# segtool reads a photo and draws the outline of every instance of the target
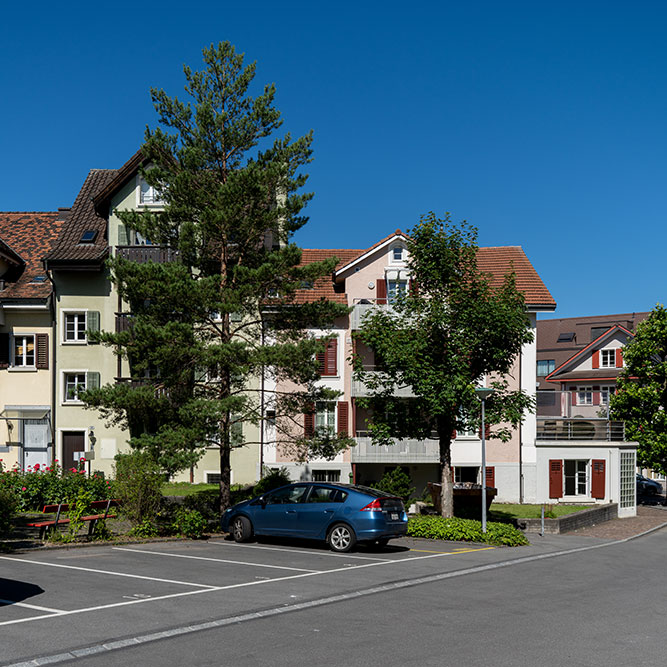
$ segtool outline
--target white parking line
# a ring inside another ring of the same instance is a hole
[[[216,546],[223,546],[228,547],[278,551],[294,553],[333,557],[338,558],[356,559],[385,562],[389,562],[391,559],[361,556],[355,555],[335,553],[324,551],[310,551],[287,548],[270,547],[264,546],[233,543],[214,541],[208,543]]]
[[[279,577],[267,580],[257,580],[224,586],[210,587],[199,590],[153,597],[148,599],[139,599],[66,611],[52,614],[43,615],[0,622],[0,626],[11,625],[64,616],[103,610],[136,604],[141,604],[179,597],[226,590],[277,583],[290,580],[316,576],[322,576],[334,573],[347,572],[364,568],[403,563],[409,561],[437,558],[450,555],[455,555],[454,552],[442,552],[434,554],[407,559],[376,562],[321,571],[309,572]],[[4,557],[0,558],[37,564],[52,565],[48,563]],[[70,569],[84,569],[74,567]]]
[[[58,613],[62,613],[63,610],[55,609],[34,605],[29,604],[5,599],[0,599],[0,604],[11,605],[35,610],[48,612],[54,614]]]
[[[109,571],[62,564],[52,563],[34,560],[3,556],[0,556],[0,559],[15,562],[21,562],[36,565],[76,570],[91,573],[139,579],[164,583],[189,586],[208,589],[216,588],[215,586],[190,582],[158,578],[114,571]]]
[[[319,570],[264,564],[253,563],[240,561],[231,560],[197,556],[154,551],[129,548],[113,547],[113,549],[119,551],[130,552],[178,558],[183,558],[224,563],[248,566],[264,568],[276,569],[312,573],[317,573]]]

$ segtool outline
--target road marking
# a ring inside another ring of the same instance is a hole
[[[445,552],[429,550],[417,549],[410,549],[411,552],[430,553],[437,554],[452,555],[456,555],[460,553],[468,553],[478,551],[493,550],[497,547],[489,546],[487,547],[473,547],[465,549],[455,549],[451,551]],[[408,557],[404,560],[410,560]]]
[[[386,562],[391,560],[385,558],[333,553],[326,551],[314,551],[300,550],[288,548],[270,547],[265,546],[230,543],[215,541],[208,544],[233,548],[242,548],[277,551],[290,553],[294,553],[342,558],[366,560]]]
[[[192,559],[241,565],[247,566],[268,568],[311,573],[317,573],[319,570],[264,564],[253,563],[231,560],[180,554],[176,554],[129,548],[113,547],[114,550],[170,557]]]
[[[151,633],[117,641],[95,645],[58,654],[39,658],[29,658],[18,663],[14,663],[6,667],[27,667],[28,665],[55,664],[142,644],[265,618],[285,613],[299,611],[376,594],[445,580],[575,553],[621,544],[637,537],[633,537],[606,543],[584,546],[543,554],[539,554],[477,566],[456,571],[425,576],[413,579],[394,582],[352,592],[327,597],[305,602],[271,608],[261,611],[194,624],[187,625],[165,631]],[[294,575],[263,582],[251,582],[206,590],[200,590],[166,596],[150,600],[139,600],[111,605],[65,612],[63,615],[86,612],[129,604],[138,604],[160,599],[213,592],[211,590],[226,590],[240,587],[281,581],[350,570],[341,569]],[[354,570],[373,566],[403,563],[406,559],[401,560],[367,564],[356,566]],[[0,626],[51,617],[43,616],[0,623]],[[423,559],[455,554],[443,552],[416,558]]]
[[[83,571],[88,573],[101,574],[122,577],[133,578],[164,583],[189,586],[208,589],[215,588],[215,586],[190,582],[158,578],[114,571],[109,571],[83,567],[25,559],[4,556],[0,556],[0,559],[15,562],[20,562],[37,565]]]
[[[0,599],[0,605],[11,605],[31,609],[39,611],[43,611],[53,613],[62,613],[63,610],[49,608],[30,604],[26,603],[20,602],[4,599]]]

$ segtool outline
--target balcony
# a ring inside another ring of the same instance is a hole
[[[355,380],[353,378],[351,386],[351,397],[363,397],[370,396],[371,392],[363,381]],[[415,395],[411,387],[407,386],[396,388],[391,395],[398,397],[407,398],[414,397]],[[378,373],[381,371],[370,371],[374,373]]]
[[[141,245],[137,246],[117,246],[117,255],[124,259],[138,263],[145,263],[149,262],[160,263],[165,263],[175,261],[178,256],[178,252],[167,246],[149,245]]]
[[[391,310],[391,306],[387,304],[387,299],[383,299],[379,300],[375,299],[355,299],[353,303],[353,309],[350,318],[350,325],[352,330],[360,330],[364,318],[369,313],[380,308],[385,311]]]
[[[599,385],[589,391],[536,391],[537,413],[536,436],[537,440],[555,440],[578,441],[582,440],[601,441],[625,441],[625,426],[624,422],[611,419],[609,407],[609,390],[601,390]]]
[[[350,449],[352,463],[388,463],[398,464],[421,463],[439,463],[439,444],[437,440],[430,439],[424,440],[409,439],[397,440],[391,445],[373,445],[370,438],[364,432],[358,431],[356,439],[356,446]]]

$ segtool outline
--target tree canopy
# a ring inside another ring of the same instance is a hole
[[[389,308],[375,308],[363,321],[357,340],[375,351],[376,371],[365,370],[358,356],[355,362],[355,377],[369,387],[370,397],[356,400],[371,414],[367,427],[375,444],[390,444],[397,438],[437,438],[439,442],[443,516],[452,516],[453,506],[451,464],[452,431],[478,429],[480,405],[475,396],[475,386],[485,378],[496,391],[487,401],[486,423],[497,424],[491,436],[507,440],[513,427],[519,424],[526,410],[532,408],[533,400],[520,390],[511,388],[507,375],[523,345],[532,340],[523,294],[517,290],[513,274],[508,274],[500,286],[494,286],[489,275],[481,273],[477,266],[477,229],[464,223],[453,225],[448,213],[442,220],[430,212],[410,231],[407,246],[411,285],[405,293],[399,294]],[[399,388],[409,388],[412,398],[400,398],[395,395]]]
[[[208,446],[220,449],[221,510],[229,504],[230,451],[247,443],[248,424],[261,425],[271,407],[271,419],[301,415],[319,400],[331,400],[336,394],[315,385],[319,377],[316,356],[323,343],[308,336],[307,327],[326,328],[348,308],[322,299],[305,303],[295,298],[296,292],[334,270],[335,258],[302,266],[300,250],[290,239],[307,221],[302,211],[313,194],[301,192],[308,176],[301,170],[311,159],[312,132],[293,141],[289,134],[273,139],[283,120],[274,105],[275,87],[267,84],[254,98],[251,93],[256,64],[244,65],[244,57],[227,41],[203,50],[204,69],[196,72],[184,66],[187,102],[152,88],[150,92],[161,125],[146,131],[141,176],[164,200],[162,209],[115,211],[127,229],[164,248],[167,261],[138,263],[117,254],[110,260],[111,277],[128,312],[122,331],[100,333],[97,338],[129,362],[130,378],[82,394],[84,401],[112,422],[128,427],[131,446],[151,452],[169,474],[195,464]],[[294,382],[300,389],[264,400],[260,377]],[[350,442],[336,437],[310,442],[320,454],[333,456]]]
[[[612,418],[625,421],[625,440],[637,441],[639,446],[637,453],[639,464],[667,474],[667,310],[661,305],[657,305],[647,318],[638,324],[635,335],[623,349],[623,367],[617,382],[617,392],[610,400]]]

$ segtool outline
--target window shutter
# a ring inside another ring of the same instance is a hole
[[[309,438],[313,438],[315,429],[314,426],[315,416],[313,410],[312,412],[312,408],[308,412],[304,413],[304,437]]]
[[[337,375],[337,339],[335,338],[328,341],[327,345],[325,367],[326,365],[326,375]]]
[[[491,428],[490,424],[486,423],[485,424],[484,432],[485,440],[490,438],[491,432]],[[481,424],[478,430],[478,436],[481,440],[482,434]]]
[[[577,393],[576,389],[572,391],[571,398],[572,396],[571,404],[574,406],[578,405],[577,404]]]
[[[326,375],[326,350],[323,349],[315,355],[318,363],[318,368],[320,376]]]
[[[592,403],[594,405],[600,405],[600,387],[598,386],[593,386]]]
[[[44,333],[36,334],[36,369],[48,369],[49,365],[48,335],[49,334]]]
[[[92,371],[86,373],[86,389],[100,389],[100,373]]]
[[[387,304],[387,286],[386,279],[383,278],[376,281],[376,300],[378,304]]]
[[[118,245],[125,246],[129,245],[128,230],[124,224],[119,224],[118,229]]]
[[[592,368],[595,369],[599,369],[600,367],[600,352],[599,350],[595,350],[592,355]]]
[[[549,460],[549,498],[561,498],[563,495],[562,460]]]
[[[592,462],[591,491],[591,497],[598,499],[603,499],[605,496],[605,460],[597,459],[599,460],[593,459]]]
[[[6,368],[9,366],[10,354],[10,337],[9,333],[0,333],[0,368]]]
[[[349,406],[347,401],[338,401],[338,436],[348,436],[349,432]]]
[[[455,430],[453,430],[451,434],[451,440],[455,440],[457,436],[457,431]]]
[[[415,298],[417,298],[419,294],[419,290],[418,281],[415,279],[411,279],[409,282],[409,291],[411,296]]]
[[[622,368],[623,366],[622,348],[617,348],[616,351],[616,367],[618,368]]]
[[[99,311],[88,311],[86,314],[86,326],[88,331],[93,332],[100,332],[100,315]],[[95,344],[96,342],[89,339],[88,342],[90,344]]]
[[[485,473],[485,485],[488,487],[495,487],[495,466],[487,466]]]

